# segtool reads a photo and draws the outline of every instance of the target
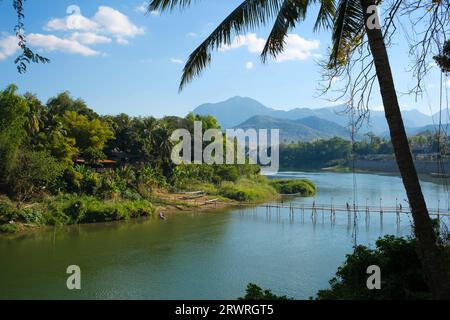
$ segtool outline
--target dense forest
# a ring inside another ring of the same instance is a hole
[[[284,144],[280,146],[280,165],[282,169],[316,169],[325,167],[340,166],[348,166],[350,161],[353,157],[357,158],[374,158],[393,157],[393,149],[392,144],[389,139],[383,138],[375,135],[371,133],[367,133],[359,140],[352,145],[351,141],[336,137],[329,139],[319,139],[309,142],[305,142],[301,141],[293,144]],[[445,157],[448,153],[450,145],[448,139],[445,135],[430,131],[426,131],[414,136],[409,137],[409,143],[414,156],[425,158]]]
[[[72,98],[67,91],[49,99],[45,105],[35,96],[28,93],[20,95],[15,85],[10,85],[0,93],[0,229],[4,231],[15,231],[24,224],[65,224],[117,220],[153,214],[157,207],[167,205],[167,198],[159,194],[168,193],[200,191],[223,200],[258,201],[275,197],[279,193],[293,192],[308,195],[315,193],[315,186],[305,180],[292,185],[273,184],[260,174],[260,166],[251,164],[235,165],[175,164],[170,160],[173,144],[170,137],[174,129],[184,128],[193,133],[194,121],[202,121],[203,130],[220,127],[212,116],[189,115],[185,118],[169,117],[158,119],[151,117],[130,117],[124,114],[113,116],[100,116],[87,106],[83,100]],[[179,205],[190,205],[180,201]]]

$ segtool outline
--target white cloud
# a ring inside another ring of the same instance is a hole
[[[86,46],[75,40],[67,39],[63,39],[53,35],[35,34],[29,34],[27,38],[28,43],[32,46],[36,47],[41,48],[48,51],[57,51],[74,54],[79,54],[85,56],[95,56],[101,54],[101,53],[90,48]]]
[[[120,38],[120,37],[116,39],[116,42],[121,45],[125,45],[129,44],[129,41],[127,39],[123,38]]]
[[[232,43],[229,45],[222,46],[219,50],[220,51],[226,51],[236,49],[243,47],[247,47],[250,53],[261,53],[264,47],[266,40],[262,38],[257,38],[256,34],[254,33],[247,33],[249,34],[236,36]]]
[[[80,9],[68,12],[67,16],[63,18],[56,18],[50,19],[43,29],[47,31],[59,32],[63,35],[32,33],[27,36],[28,44],[32,47],[46,51],[55,51],[86,56],[96,56],[104,54],[90,47],[94,45],[111,43],[113,39],[119,44],[123,45],[129,43],[129,39],[145,33],[144,28],[136,26],[128,17],[119,11],[113,8],[105,6],[100,6],[95,14],[92,18],[88,18],[82,15]],[[11,35],[7,35],[2,39],[0,39],[0,60],[3,60],[10,56],[14,55],[19,49],[17,45],[18,41],[16,37]]]
[[[445,82],[445,86],[448,88],[450,88],[450,79]]]
[[[95,14],[92,18],[87,18],[80,14],[73,14],[69,15],[64,18],[55,18],[50,20],[45,26],[45,30],[50,31],[81,31],[91,33],[90,38],[92,40],[92,34],[98,35],[95,41],[107,41],[104,38],[100,40],[101,36],[106,37],[110,36],[116,38],[118,44],[123,44],[128,43],[127,38],[132,38],[145,33],[145,29],[132,23],[128,16],[113,8],[105,6],[100,6]]]
[[[7,36],[6,38],[2,39],[0,39],[0,60],[3,60],[15,54],[18,50],[19,49],[18,44],[18,39],[14,36]]]
[[[198,35],[198,34],[194,32],[190,32],[186,34],[186,36],[191,37],[197,37]]]
[[[80,14],[72,14],[62,18],[55,18],[50,20],[47,24],[44,29],[48,31],[67,31],[71,30],[88,31],[97,31],[100,27],[96,22],[83,16]]]
[[[75,40],[83,44],[89,45],[110,43],[112,40],[109,38],[105,36],[99,35],[95,33],[89,32],[75,32],[71,35],[70,39]]]
[[[144,1],[144,2],[135,8],[135,11],[142,14],[146,14],[148,11],[149,5],[151,4],[147,1]],[[151,12],[150,10],[150,14],[154,16],[159,16],[160,14],[160,12],[156,10],[152,10]]]
[[[92,20],[101,25],[106,32],[119,38],[132,37],[146,33],[143,27],[139,27],[132,23],[128,17],[119,11],[107,6],[100,6],[96,14],[94,16]]]
[[[276,61],[279,62],[299,60],[305,60],[314,57],[319,56],[312,51],[320,47],[320,40],[308,40],[296,34],[288,34],[285,40],[285,47],[283,53],[279,55]],[[261,54],[267,39],[257,37],[256,33],[249,33],[245,35],[236,36],[231,45],[223,46],[218,51],[226,51],[236,49],[243,47],[247,47],[248,51],[252,53]]]
[[[60,38],[54,35],[47,35],[35,33],[32,33],[27,36],[27,43],[31,46],[46,51],[55,51],[73,54],[78,54],[84,56],[96,56],[101,54],[101,52],[92,49],[86,46],[75,39],[66,39]],[[15,36],[10,35],[3,39],[0,39],[0,60],[3,60],[15,54],[19,50],[18,41]]]
[[[246,69],[250,69],[249,70],[254,68],[254,63],[252,62],[247,62],[245,65]]]
[[[139,13],[143,13],[142,14],[147,12],[148,4],[148,2],[143,2],[143,3],[135,8],[135,11]]]
[[[172,58],[169,60],[173,63],[178,64],[183,64],[184,62],[183,60],[174,58]]]
[[[286,39],[285,49],[281,55],[277,59],[278,62],[300,60],[305,60],[309,58],[313,55],[312,51],[319,48],[320,44],[320,40],[307,40],[296,34],[289,34]]]

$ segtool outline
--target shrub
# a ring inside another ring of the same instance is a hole
[[[386,236],[376,241],[376,249],[370,249],[361,245],[356,247],[353,253],[348,255],[343,265],[339,267],[335,277],[329,281],[331,288],[326,290],[320,290],[317,294],[317,299],[322,300],[353,299],[410,299],[431,298],[430,291],[423,276],[422,266],[416,251],[416,240],[399,238],[392,236]],[[366,269],[371,265],[377,265],[382,269],[381,290],[369,290],[366,285],[367,277]]]
[[[233,182],[237,181],[240,177],[240,173],[237,167],[238,166],[232,165],[218,165],[216,171],[217,176],[219,176],[222,181],[231,181]]]
[[[259,201],[274,197],[276,196],[276,190],[268,184],[263,182],[261,178],[260,181],[254,181],[246,179],[242,179],[234,183],[230,182],[223,182],[219,189],[219,194],[227,198],[239,201]]]
[[[49,206],[50,217],[53,224],[64,224],[85,223],[100,222],[129,219],[130,218],[151,215],[154,211],[154,207],[149,201],[143,200],[129,200],[103,201],[91,196],[65,196],[54,200]]]
[[[66,190],[70,192],[77,192],[81,191],[81,187],[83,178],[83,174],[79,171],[81,171],[79,166],[75,166],[75,168],[70,167],[65,170],[64,175],[64,181],[66,185]]]
[[[14,223],[10,224],[9,223],[7,224],[0,225],[0,234],[3,233],[17,233],[20,229],[18,225]]]
[[[238,298],[238,300],[290,300],[285,296],[278,296],[274,294],[273,294],[271,290],[264,290],[255,284],[251,283],[250,282],[247,286],[246,291],[246,295],[243,297]]]
[[[25,223],[40,224],[44,223],[42,211],[39,206],[35,205],[30,207],[22,208],[15,206],[10,200],[6,198],[2,198],[0,201],[0,225],[7,224],[11,222],[18,222]]]
[[[8,180],[13,196],[21,201],[27,200],[36,193],[43,190],[55,191],[60,184],[64,171],[64,167],[51,156],[48,153],[39,151],[22,151],[19,156],[18,162],[12,171]]]
[[[13,203],[6,197],[1,197],[0,200],[0,225],[3,224],[7,223],[10,221],[14,220],[17,216],[17,211]]]
[[[285,180],[278,179],[270,180],[270,185],[274,187],[279,193],[284,194],[295,194],[299,193],[303,196],[313,196],[316,192],[316,188],[314,184],[310,181],[305,179],[299,180],[295,179]]]

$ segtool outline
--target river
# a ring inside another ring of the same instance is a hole
[[[368,221],[362,212],[356,221],[357,227],[355,231],[353,217],[349,221],[347,213],[337,213],[335,222],[330,221],[329,213],[319,213],[315,224],[309,211],[302,217],[300,210],[296,211],[293,222],[289,217],[289,209],[281,209],[279,217],[274,209],[269,216],[265,207],[241,209],[229,209],[203,213],[197,212],[172,214],[165,222],[152,218],[133,221],[51,228],[30,234],[0,237],[0,299],[20,298],[49,299],[234,299],[244,294],[247,283],[253,282],[276,293],[300,299],[307,299],[321,289],[328,287],[328,282],[352,248],[355,234],[358,244],[373,246],[376,239],[385,234],[407,236],[411,234],[410,217],[404,214],[397,225],[395,214],[385,214],[382,223],[379,214],[371,214]],[[320,172],[316,173],[285,172],[278,175],[293,178],[308,178],[318,186],[316,198],[297,198],[284,200],[297,203],[338,204],[353,203],[353,175],[349,173]],[[397,176],[366,174],[356,174],[357,197],[359,205],[380,205],[395,206],[396,201],[407,207],[401,181]],[[448,208],[448,194],[444,185],[430,181],[423,181],[422,185],[429,207]],[[70,291],[66,287],[66,267],[77,264],[81,269],[81,290]]]

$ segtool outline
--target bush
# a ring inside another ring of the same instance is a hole
[[[8,182],[13,196],[19,200],[23,201],[28,199],[35,194],[41,191],[46,190],[52,192],[56,191],[58,186],[60,186],[64,170],[64,167],[51,156],[48,153],[39,151],[21,151],[18,161],[11,173]]]
[[[6,224],[0,225],[0,234],[3,233],[17,233],[20,229],[18,225],[13,223],[11,224]]]
[[[75,168],[70,167],[65,170],[64,175],[64,180],[66,187],[66,191],[71,192],[77,192],[81,191],[81,187],[83,178],[84,177],[82,173],[81,172],[80,166],[75,166]]]
[[[216,173],[219,178],[220,176],[221,181],[230,181],[234,182],[238,180],[240,177],[240,173],[237,166],[233,165],[219,165],[218,167],[217,165]]]
[[[67,224],[84,223],[101,222],[130,219],[131,218],[151,215],[154,211],[153,205],[149,202],[145,200],[129,200],[103,201],[91,196],[63,196],[52,201],[48,208],[49,215],[47,218],[48,224]]]
[[[14,220],[17,216],[17,211],[13,203],[6,197],[1,197],[0,200],[0,225],[8,223],[10,221]]]
[[[268,184],[263,181],[263,179],[258,179],[254,181],[246,179],[242,179],[234,183],[226,181],[222,183],[219,189],[219,194],[227,198],[239,201],[259,201],[268,199],[276,196],[276,190]]]
[[[270,185],[274,187],[279,193],[284,194],[295,194],[299,193],[303,196],[313,196],[316,192],[316,188],[314,184],[310,181],[305,179],[299,180],[295,179],[285,180],[278,179],[270,180]]]
[[[18,207],[11,202],[8,198],[2,198],[0,201],[0,224],[6,224],[12,221],[15,222],[28,223],[39,224],[43,223],[43,217],[42,212],[39,207],[35,205],[31,207],[22,208]]]
[[[258,286],[252,283],[248,283],[246,290],[246,295],[243,297],[238,298],[238,300],[290,300],[285,296],[278,296],[272,293],[271,290],[264,290]]]
[[[376,241],[376,249],[370,249],[361,245],[356,247],[353,253],[348,255],[343,265],[339,267],[335,277],[329,281],[331,288],[327,290],[320,290],[317,295],[317,300],[358,299],[416,299],[431,298],[430,291],[423,276],[422,266],[416,251],[416,240],[399,238],[392,236],[386,236]],[[366,285],[367,277],[366,269],[371,265],[378,265],[382,271],[380,290],[369,290]]]

